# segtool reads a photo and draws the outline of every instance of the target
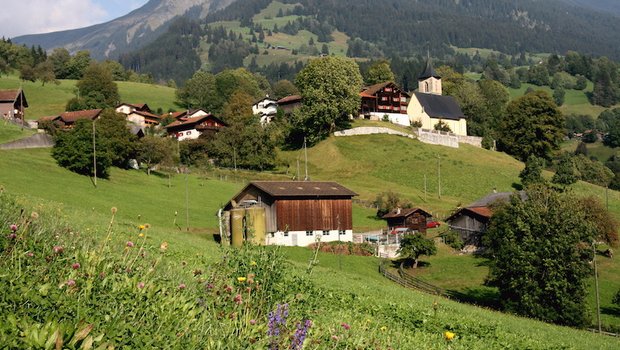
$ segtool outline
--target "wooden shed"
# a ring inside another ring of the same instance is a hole
[[[406,228],[416,232],[426,233],[427,226],[427,219],[433,216],[424,210],[419,208],[411,208],[405,209],[397,208],[386,214],[381,218],[386,219],[389,230],[391,231],[398,228]]]
[[[321,236],[321,241],[352,241],[352,198],[356,193],[335,182],[301,181],[256,181],[250,183],[227,203],[223,210],[230,212],[238,208],[263,207],[265,211],[266,244],[297,246],[306,246],[317,241],[317,236]]]

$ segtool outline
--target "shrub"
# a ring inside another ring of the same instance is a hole
[[[461,238],[458,232],[451,230],[449,230],[441,235],[446,245],[450,246],[451,247],[456,250],[460,250],[464,247],[464,243]]]

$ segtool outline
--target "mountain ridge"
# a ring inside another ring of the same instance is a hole
[[[143,6],[125,15],[110,21],[86,27],[49,33],[26,35],[13,38],[14,42],[28,46],[39,45],[47,51],[57,47],[64,47],[71,52],[76,52],[82,50],[89,50],[92,57],[99,59],[114,58],[125,52],[137,49],[151,42],[164,32],[174,18],[185,15],[202,18],[206,16],[210,11],[220,9],[227,6],[236,0],[151,0]]]

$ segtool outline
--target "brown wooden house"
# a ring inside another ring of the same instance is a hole
[[[419,208],[413,208],[405,209],[397,208],[386,214],[382,218],[386,220],[388,225],[389,231],[390,232],[400,228],[405,228],[415,232],[426,233],[427,227],[427,219],[433,216],[424,210]]]
[[[18,90],[0,90],[0,117],[7,119],[19,119],[24,120],[25,112],[24,114],[24,109],[28,107],[28,103],[25,96],[24,91],[20,89]]]
[[[292,95],[283,98],[277,101],[278,108],[282,110],[285,114],[289,114],[291,113],[296,109],[302,106],[302,96],[298,95]]]
[[[266,244],[294,246],[306,246],[314,242],[319,235],[322,242],[331,241],[352,241],[352,198],[356,193],[334,182],[303,181],[257,181],[250,183],[229,202],[223,209],[228,212],[233,212],[242,208],[257,207],[265,209],[265,216]]]
[[[212,135],[218,132],[228,125],[220,119],[211,114],[207,114],[205,115],[201,115],[194,117],[181,117],[169,124],[165,128],[170,136],[176,138],[180,141],[187,140],[196,139],[203,134],[210,134]]]
[[[83,119],[96,120],[100,115],[103,109],[94,109],[90,110],[83,110],[77,111],[65,112],[53,119],[53,123],[58,126],[64,129],[70,129],[74,127],[75,123],[79,120]]]
[[[361,102],[360,115],[368,116],[372,113],[386,113],[407,114],[407,107],[409,103],[410,95],[402,90],[393,82],[384,82],[364,88],[362,92],[360,92]]]

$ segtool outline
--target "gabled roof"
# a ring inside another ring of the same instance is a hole
[[[23,90],[19,89],[20,90],[0,90],[0,102],[15,102],[19,99],[20,95],[22,96],[23,100],[23,106],[28,108],[28,104],[24,93],[23,95]]]
[[[407,97],[411,96],[409,94],[403,91],[394,82],[388,81],[376,84],[366,87],[364,87],[362,91],[359,95],[363,97],[375,97],[376,94],[381,90],[389,86],[391,86],[396,89],[401,90],[401,93],[407,96]]]
[[[193,126],[202,122],[203,120],[208,119],[213,119],[220,123],[224,125],[228,125],[220,119],[211,114],[207,115],[187,118],[188,117],[182,117],[175,121],[165,126],[167,129],[176,127],[185,126]]]
[[[302,98],[302,96],[298,95],[290,95],[279,100],[276,102],[280,105],[285,104],[289,104],[299,102],[301,102]]]
[[[159,120],[161,117],[147,111],[136,110],[130,113],[131,114],[137,114],[148,118],[155,119]]]
[[[91,110],[83,110],[79,111],[65,112],[60,115],[60,119],[65,123],[73,123],[80,119],[89,119],[94,120],[99,116],[103,109],[93,109]]]
[[[424,70],[418,78],[420,80],[425,80],[431,77],[438,78],[436,79],[441,79],[441,76],[438,75],[434,69],[432,65],[432,61],[431,61],[430,57],[429,57],[426,62],[425,70]]]
[[[145,103],[138,104],[128,103],[120,103],[116,108],[123,106],[129,106],[135,108],[136,110],[143,111],[150,111],[150,110],[149,106]]]
[[[383,216],[382,219],[401,218],[405,218],[417,212],[421,213],[422,214],[427,217],[432,217],[432,215],[424,210],[419,208],[409,208],[407,209],[395,209],[388,213]]]
[[[449,221],[460,215],[470,213],[483,219],[487,220],[491,218],[493,214],[493,210],[492,209],[493,205],[503,202],[508,202],[513,194],[516,194],[513,192],[500,192],[496,193],[492,193],[480,199],[466,207],[458,210],[445,220]],[[527,199],[526,193],[523,190],[516,193],[523,200]]]
[[[418,92],[414,92],[414,94],[424,109],[424,110],[430,117],[440,119],[459,120],[467,117],[463,113],[457,101],[451,96],[447,96],[424,93]]]
[[[266,100],[273,101],[274,104],[277,103],[277,100],[274,99],[269,97],[270,96],[265,96],[265,97],[253,103],[255,104],[252,105],[256,105]]]

